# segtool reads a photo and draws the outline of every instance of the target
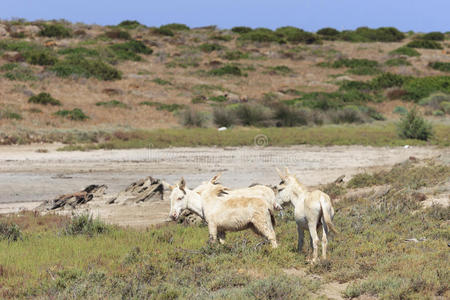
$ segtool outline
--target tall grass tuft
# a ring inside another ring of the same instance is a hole
[[[100,220],[98,219],[94,219],[92,215],[87,214],[83,214],[78,216],[73,217],[69,223],[67,223],[62,232],[65,235],[86,235],[91,237],[100,234],[107,233],[111,228]]]
[[[420,114],[415,107],[409,111],[400,121],[397,125],[398,133],[401,138],[405,138],[416,139],[427,141],[433,134],[432,125],[422,118]]]

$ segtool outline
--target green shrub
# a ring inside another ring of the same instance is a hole
[[[236,116],[242,125],[247,126],[261,126],[265,125],[264,123],[270,119],[270,114],[269,110],[265,107],[261,105],[253,104],[241,104],[234,108]]]
[[[427,141],[431,137],[433,133],[431,124],[430,124],[422,118],[416,108],[411,109],[400,121],[397,125],[398,133],[401,138],[418,139]]]
[[[22,116],[18,113],[7,108],[8,109],[0,110],[0,120],[3,119],[23,120]]]
[[[276,126],[288,127],[292,127],[306,125],[308,124],[308,115],[306,111],[290,106],[283,104],[278,104],[274,109],[274,117],[277,122]]]
[[[334,37],[338,36],[340,32],[334,28],[326,27],[327,28],[323,28],[317,31],[317,34],[330,37]]]
[[[236,33],[243,34],[250,32],[253,30],[252,28],[244,26],[236,26],[231,29],[231,31]]]
[[[286,27],[281,27],[279,28],[275,31],[278,35],[282,37],[287,41],[291,43],[301,43],[310,44],[314,43],[318,41],[318,39],[314,34],[310,33],[298,28],[290,26],[284,26]]]
[[[157,102],[145,101],[143,102],[141,102],[140,105],[154,106],[158,110],[165,110],[171,112],[172,112],[176,111],[185,107],[185,105],[181,104],[174,104],[176,103],[169,104]]]
[[[396,106],[393,111],[393,113],[399,114],[402,115],[406,115],[407,113],[408,112],[406,108],[402,106]]]
[[[116,69],[100,60],[94,59],[90,59],[84,58],[80,56],[68,56],[65,60],[59,61],[53,66],[48,69],[56,73],[56,75],[61,77],[78,76],[89,78],[90,77],[94,77],[101,80],[112,80],[121,79],[121,73]]]
[[[120,101],[116,100],[109,100],[111,101],[101,102],[97,102],[96,105],[97,106],[111,107],[128,108],[128,105]]]
[[[373,68],[374,67],[378,67],[378,62],[373,60],[365,59],[349,59],[341,58],[343,59],[336,60],[331,66],[334,68],[338,68],[345,67],[350,68],[365,67],[369,67]]]
[[[138,21],[134,20],[125,20],[123,21],[116,26],[128,29],[134,29],[141,25]]]
[[[409,63],[405,58],[393,58],[388,60],[384,63],[388,66],[407,66],[411,65],[410,61]]]
[[[29,103],[40,104],[45,105],[49,104],[55,106],[60,106],[61,104],[62,103],[58,100],[52,97],[49,93],[42,92],[37,95],[31,96],[28,100]]]
[[[357,107],[351,106],[347,106],[339,110],[333,111],[331,114],[332,122],[336,124],[347,123],[364,123],[365,121],[363,114],[359,111]]]
[[[406,47],[413,48],[433,49],[443,49],[443,47],[437,42],[430,40],[416,40],[409,42],[406,46]]]
[[[390,54],[395,55],[404,55],[412,57],[415,56],[420,56],[420,53],[416,50],[412,48],[404,46],[396,49],[390,52]]]
[[[224,49],[224,47],[218,44],[214,43],[204,43],[199,46],[199,49],[204,52],[210,53],[214,51],[218,51]]]
[[[190,127],[203,127],[206,125],[207,117],[205,113],[203,112],[196,111],[189,108],[186,108],[181,114],[181,118],[180,120],[183,126]]]
[[[83,47],[77,47],[73,48],[67,48],[59,50],[58,53],[64,55],[84,56],[94,57],[98,57],[99,56],[99,52],[98,51],[94,49],[90,49]]]
[[[143,42],[134,40],[132,40],[124,43],[114,44],[109,47],[119,59],[126,60],[140,61],[142,58],[138,54],[144,54],[148,55],[153,53],[153,50],[145,45]]]
[[[63,38],[67,38],[72,36],[72,30],[66,27],[61,24],[42,24],[42,28],[39,34],[42,36],[49,37]]]
[[[156,78],[151,81],[153,82],[160,85],[169,85],[173,84],[169,81],[159,78]]]
[[[77,108],[72,109],[74,110],[60,110],[55,113],[55,115],[65,117],[71,120],[78,121],[83,121],[88,119],[90,118],[86,115],[84,113],[81,109]]]
[[[450,114],[450,101],[444,101],[440,103],[442,108],[445,113]]]
[[[62,232],[65,235],[86,235],[91,237],[100,234],[107,233],[111,228],[99,219],[94,219],[92,215],[87,214],[83,214],[78,216],[73,217],[69,223],[65,227]]]
[[[205,103],[207,100],[208,99],[204,96],[202,95],[198,95],[194,97],[191,100],[192,103],[195,104]]]
[[[377,42],[375,41],[384,42],[397,42],[402,40],[406,37],[404,34],[395,28],[391,27],[381,27],[377,29],[373,29],[366,27],[360,27],[353,31],[347,30],[341,32],[338,36],[338,38],[345,41],[358,42]]]
[[[219,127],[229,127],[235,124],[236,124],[236,117],[235,113],[232,109],[220,106],[214,108],[213,113],[213,123]]]
[[[0,71],[7,71],[4,75],[4,77],[10,80],[23,81],[35,80],[37,79],[33,72],[29,67],[25,66],[15,63],[8,63],[3,65],[0,69]]]
[[[288,75],[293,73],[293,71],[292,69],[288,67],[283,65],[278,65],[280,66],[269,67],[269,72],[270,74],[279,75]]]
[[[174,36],[174,32],[168,28],[155,28],[151,31],[154,33],[159,35],[168,36]]]
[[[29,51],[25,54],[27,62],[31,63],[30,64],[46,66],[49,65],[53,65],[57,62],[57,58],[55,54],[50,51],[46,49],[38,49],[40,50]]]
[[[450,93],[450,76],[429,76],[431,77],[412,78],[405,82],[403,88],[406,92],[404,99],[417,101],[428,96],[434,92]]]
[[[226,102],[228,99],[225,97],[227,96],[221,95],[217,96],[213,96],[209,97],[210,102],[211,101],[218,102]]]
[[[253,30],[246,33],[240,34],[242,35],[238,38],[241,40],[255,42],[280,42],[281,38],[276,33],[269,29],[265,28],[258,28]]]
[[[243,76],[244,74],[239,67],[234,65],[229,64],[222,67],[211,70],[207,73],[210,75],[217,76],[231,75],[236,76]]]
[[[131,35],[126,31],[118,29],[112,29],[114,30],[107,31],[105,34],[106,37],[113,39],[120,39],[129,40],[131,39]]]
[[[421,105],[430,107],[436,110],[441,110],[445,112],[448,112],[447,108],[445,107],[446,103],[450,102],[450,94],[440,93],[442,92],[436,92],[438,93],[434,93],[427,97],[420,100],[419,103]]]
[[[18,225],[13,223],[9,224],[8,223],[0,222],[0,240],[7,240],[8,242],[12,242],[20,240],[22,240],[22,233],[19,226]]]
[[[370,84],[372,89],[377,90],[384,89],[392,87],[399,87],[403,85],[406,81],[407,78],[401,75],[390,73],[384,73],[380,75],[371,80]]]
[[[231,41],[233,39],[232,35],[227,35],[215,34],[210,37],[210,39],[214,40],[225,41],[225,42],[227,41]]]
[[[222,57],[225,59],[230,60],[234,60],[245,59],[249,58],[249,57],[248,53],[244,53],[238,50],[232,50],[230,51],[226,51],[224,55]]]
[[[431,32],[426,34],[425,34],[420,37],[420,39],[427,40],[440,41],[444,41],[445,39],[445,34],[444,34],[440,32]]]
[[[450,72],[450,62],[430,62],[428,66],[436,70],[437,70],[444,72]]]
[[[158,28],[163,29],[168,29],[172,31],[177,31],[190,30],[190,29],[187,25],[178,23],[173,23],[169,24],[163,25]]]

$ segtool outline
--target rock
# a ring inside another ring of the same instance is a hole
[[[68,208],[73,209],[94,199],[94,198],[103,196],[107,188],[107,185],[88,185],[84,190],[74,193],[61,195],[54,199],[45,201],[35,209],[38,211],[45,211],[61,209]]]
[[[131,184],[123,191],[121,192],[115,197],[108,201],[108,204],[118,204],[137,203],[147,201],[163,200],[164,194],[164,186],[163,182],[150,176],[145,178]]]
[[[391,189],[390,185],[384,185],[380,186],[368,187],[363,188],[355,189],[346,193],[346,194],[340,197],[341,198],[346,198],[350,200],[356,200],[362,198],[368,198],[369,200],[373,200],[383,196],[387,194],[390,190]]]

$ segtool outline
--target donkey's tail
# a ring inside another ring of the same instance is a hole
[[[268,209],[268,210],[270,214],[271,222],[273,227],[275,227],[276,223],[276,220],[273,212],[272,209]]]
[[[328,202],[324,195],[320,195],[320,203],[324,220],[326,224],[326,225],[330,230],[336,234],[340,233],[335,229],[335,228],[332,222],[332,218],[331,214],[332,206],[331,201],[327,196],[328,200]]]

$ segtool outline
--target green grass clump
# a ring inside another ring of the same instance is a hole
[[[63,235],[69,235],[73,236],[80,235],[86,235],[91,237],[95,235],[107,233],[110,229],[110,227],[98,219],[94,219],[92,215],[87,214],[83,214],[78,216],[73,217],[70,222],[66,224],[62,231]]]
[[[171,85],[172,83],[170,81],[159,78],[156,78],[151,81],[153,82],[160,85]]]
[[[319,66],[326,67],[336,68],[340,68],[345,67],[350,69],[349,72],[353,74],[360,75],[372,75],[376,74],[380,72],[378,62],[373,60],[365,59],[351,59],[341,58],[331,63],[327,63],[329,62],[319,64]]]
[[[31,64],[44,66],[53,65],[57,62],[57,58],[55,54],[51,51],[46,49],[37,49],[35,50],[26,52],[25,57],[26,55],[26,60]]]
[[[215,43],[203,43],[205,44],[201,44],[199,47],[200,50],[207,53],[210,53],[214,51],[218,51],[224,49],[224,47],[219,44]]]
[[[140,105],[144,105],[156,107],[157,110],[163,110],[171,112],[177,111],[185,107],[185,105],[181,104],[177,104],[175,103],[169,104],[157,102],[145,101],[143,102],[141,102]]]
[[[424,77],[412,78],[406,81],[402,88],[407,92],[403,99],[417,101],[428,96],[433,93],[436,92],[450,93],[450,76],[431,76],[429,77]]]
[[[8,108],[5,109],[1,110],[0,111],[0,120],[3,119],[17,120],[21,120],[23,119],[21,115],[21,114],[18,113]]]
[[[436,70],[438,70],[444,72],[450,72],[450,63],[448,62],[430,62],[428,66]]]
[[[245,59],[249,58],[249,54],[247,53],[242,52],[238,50],[232,50],[230,51],[226,51],[223,55],[222,57],[225,59],[230,60],[234,60]]]
[[[249,27],[245,26],[236,26],[231,29],[231,31],[236,33],[243,34],[251,32],[253,29]]]
[[[58,51],[59,54],[64,55],[86,56],[93,57],[97,57],[100,55],[98,51],[94,49],[90,49],[83,47],[75,47],[73,48],[65,48]]]
[[[398,133],[401,138],[416,139],[427,141],[433,134],[433,130],[431,124],[422,118],[416,108],[411,109],[400,121],[397,125],[398,129]]]
[[[178,23],[173,23],[169,24],[163,25],[158,28],[163,29],[167,29],[173,31],[181,31],[190,30],[190,29],[187,25]]]
[[[223,41],[228,42],[226,41],[231,41],[233,38],[233,36],[229,34],[225,35],[219,34],[215,34],[211,36],[210,39],[214,40]]]
[[[144,26],[142,24],[135,20],[125,20],[123,21],[116,26],[121,27],[127,29],[134,29],[140,26]]]
[[[236,76],[243,76],[244,74],[241,69],[237,66],[235,65],[227,64],[225,66],[211,70],[207,73],[210,75],[217,76],[231,75]]]
[[[378,90],[383,89],[394,87],[400,87],[409,79],[404,76],[392,73],[384,73],[374,78],[370,81],[370,85],[372,89]]]
[[[110,108],[113,107],[124,108],[128,108],[128,105],[120,101],[116,100],[111,100],[109,101],[102,102],[98,102],[94,105],[99,106],[101,106]]]
[[[406,115],[408,111],[405,107],[401,106],[396,106],[393,111],[393,113],[399,114],[402,115]]]
[[[226,96],[222,95],[218,95],[220,96],[213,96],[209,97],[210,102],[211,101],[218,102],[226,102],[228,100]]]
[[[432,108],[436,111],[440,111],[444,113],[450,113],[450,94],[443,93],[437,92],[439,93],[434,93],[427,97],[420,100],[419,103],[420,105]]]
[[[420,35],[420,39],[425,40],[440,41],[444,41],[445,39],[445,34],[440,32],[430,32],[425,34],[421,36]]]
[[[275,33],[282,37],[286,41],[292,43],[299,43],[310,44],[317,43],[319,40],[317,36],[312,33],[308,32],[306,32],[303,30],[295,27],[289,26],[284,26],[286,27],[281,27],[277,29],[276,29]]]
[[[31,68],[22,65],[17,63],[6,63],[0,67],[0,71],[5,71],[4,77],[10,80],[17,81],[29,81],[36,80],[37,78],[34,74]]]
[[[408,66],[412,64],[404,58],[393,58],[388,60],[385,63],[385,65],[390,66]]]
[[[47,37],[66,38],[67,38],[72,36],[72,29],[68,28],[61,24],[42,24],[41,26],[43,27],[39,33],[39,35]]]
[[[339,31],[333,28],[327,27],[325,28],[323,28],[317,31],[317,34],[327,37],[337,37],[340,33]]]
[[[58,76],[63,77],[79,76],[88,78],[90,77],[94,77],[98,79],[107,81],[121,79],[121,74],[118,70],[106,63],[98,59],[93,59],[75,55],[70,55],[63,60],[59,61],[53,66],[48,69],[52,71]]]
[[[89,119],[89,118],[82,110],[78,108],[74,108],[73,110],[60,110],[55,113],[56,116],[59,116],[67,118],[71,120],[78,121],[83,121]]]
[[[270,112],[268,108],[261,105],[241,104],[234,108],[234,111],[237,118],[242,125],[247,126],[265,126],[264,123],[268,121],[270,117]]]
[[[213,113],[213,121],[216,126],[221,127],[230,127],[235,124],[237,123],[235,112],[230,108],[228,107],[218,106],[214,108]]]
[[[175,35],[173,31],[167,28],[155,28],[151,31],[155,34],[156,34],[164,36],[173,36]]]
[[[280,66],[269,67],[269,72],[270,74],[279,75],[289,75],[293,73],[293,70],[287,66],[282,65],[278,65]]]
[[[117,29],[113,29],[106,32],[105,31],[105,36],[111,39],[117,39],[130,40],[131,38],[131,36],[129,32],[123,30]]]
[[[109,47],[119,59],[124,60],[128,60],[139,61],[143,59],[137,54],[144,54],[149,55],[153,53],[153,50],[145,45],[143,42],[134,40],[132,40],[124,43],[114,44]]]
[[[238,38],[243,41],[260,42],[279,42],[281,41],[281,37],[273,31],[269,29],[265,28],[257,28],[253,30],[246,33],[240,34],[242,35]]]
[[[360,27],[353,31],[349,30],[342,31],[338,36],[338,39],[346,41],[357,42],[398,42],[404,39],[405,35],[397,29],[392,27],[381,27],[376,29],[372,29],[367,27]]]
[[[416,40],[409,42],[406,46],[406,47],[413,48],[432,49],[443,49],[442,45],[432,40]]]
[[[180,115],[180,122],[183,126],[188,127],[205,127],[208,120],[208,119],[207,115],[203,112],[198,111],[187,108]]]
[[[9,242],[14,242],[20,240],[22,240],[22,232],[20,228],[17,224],[11,223],[5,223],[1,221],[0,222],[0,240],[6,240]]]
[[[52,97],[49,93],[42,92],[37,95],[31,96],[28,100],[29,103],[40,104],[45,105],[49,104],[55,106],[60,106],[61,104],[62,103],[58,100]]]
[[[390,54],[395,55],[404,55],[412,57],[415,56],[420,56],[420,53],[416,50],[412,48],[403,46],[403,47],[398,48],[390,52]]]

